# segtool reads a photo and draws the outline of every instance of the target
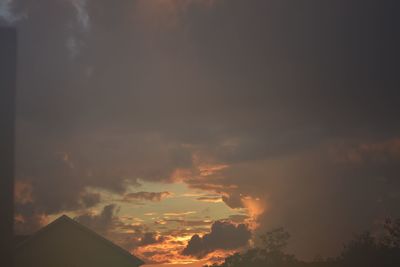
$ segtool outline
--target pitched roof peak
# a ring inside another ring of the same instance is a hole
[[[34,240],[39,236],[60,224],[61,223],[66,223],[80,229],[85,233],[95,238],[99,241],[107,245],[113,249],[129,257],[137,264],[139,263],[139,265],[144,264],[144,262],[124,249],[115,244],[109,240],[105,238],[91,229],[81,224],[67,215],[64,214],[59,217],[50,223],[39,230],[31,236],[17,245],[17,249],[26,245]]]

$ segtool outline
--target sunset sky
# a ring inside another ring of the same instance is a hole
[[[354,233],[375,227],[387,216],[400,217],[400,97],[398,71],[400,36],[396,1],[315,0],[301,1],[276,0],[0,0],[0,24],[14,25],[18,31],[18,65],[16,171],[16,233],[31,234],[64,213],[100,233],[153,266],[183,266],[196,266],[217,261],[234,252],[244,250],[257,244],[260,233],[282,226],[291,234],[288,250],[303,259],[335,255]]]

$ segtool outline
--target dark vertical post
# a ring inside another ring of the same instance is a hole
[[[17,43],[16,36],[16,30],[11,28],[0,28],[0,266],[9,267],[13,266],[14,236],[13,231],[14,209],[13,205],[14,171],[14,141],[15,137],[14,128],[15,123],[16,69],[16,47]]]

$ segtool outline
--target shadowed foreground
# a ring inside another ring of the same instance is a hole
[[[237,267],[241,266],[258,267],[349,267],[396,267],[400,266],[400,219],[396,220],[387,219],[383,225],[382,233],[376,236],[369,232],[365,232],[357,236],[345,246],[340,255],[335,258],[317,259],[311,262],[306,262],[298,260],[295,256],[287,254],[284,251],[290,235],[281,228],[267,233],[261,236],[262,246],[247,251],[243,253],[237,253],[226,258],[224,263],[211,265],[214,267]]]
[[[62,216],[37,232],[32,236],[17,244],[15,255],[15,267],[100,267],[116,266],[121,267],[137,267],[144,264],[143,261],[126,251],[84,226],[66,216]]]

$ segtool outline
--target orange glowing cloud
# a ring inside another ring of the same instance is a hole
[[[33,201],[33,197],[32,195],[33,189],[31,184],[27,182],[23,181],[16,181],[14,190],[15,190],[14,194],[16,203],[23,204],[32,203]]]
[[[218,263],[222,262],[224,258],[235,252],[230,250],[218,250],[210,253],[203,259],[199,259],[195,257],[182,255],[181,252],[184,248],[186,243],[191,237],[191,235],[187,235],[185,236],[178,236],[176,237],[170,236],[166,238],[166,241],[158,244],[153,244],[146,246],[136,248],[132,253],[143,258],[146,258],[149,263],[158,264],[164,264],[183,265],[200,263],[200,265]]]
[[[219,203],[223,202],[222,197],[220,196],[201,196],[196,199],[203,202],[217,203]]]
[[[148,201],[159,202],[164,199],[172,195],[172,193],[170,192],[165,191],[163,192],[149,192],[139,191],[141,192],[136,192],[128,193],[124,195],[122,201],[126,201],[127,202],[137,200]]]
[[[259,227],[259,223],[258,220],[259,216],[263,214],[266,210],[267,207],[266,202],[258,198],[255,198],[248,196],[242,198],[242,201],[243,205],[247,211],[249,217],[250,218],[246,220],[246,222],[251,230],[254,230]]]
[[[157,266],[163,264],[181,265],[196,266],[202,266],[206,264],[210,264],[222,262],[224,258],[237,251],[238,250],[233,250],[225,249],[227,250],[218,249],[207,254],[204,258],[200,259],[197,257],[190,255],[183,255],[182,251],[184,250],[191,238],[195,235],[203,236],[209,232],[209,229],[199,228],[192,228],[190,229],[172,230],[168,232],[164,232],[163,234],[157,234],[159,242],[157,242],[137,247],[130,252],[146,260],[150,264],[154,264],[151,266]]]
[[[188,233],[183,231],[181,232],[175,231],[169,235],[163,236],[162,242],[151,244],[144,246],[138,247],[132,251],[132,253],[147,260],[150,263],[158,263],[181,264],[187,264],[194,263],[199,260],[194,257],[181,255],[181,251],[185,248],[187,242],[188,242],[194,233],[201,234],[205,233],[202,231],[192,231]]]
[[[170,212],[164,213],[164,216],[183,216],[187,215],[194,214],[197,212],[195,211],[188,211],[186,212]]]
[[[198,168],[200,172],[200,176],[210,176],[220,171],[229,167],[228,165],[224,164],[215,164],[211,165],[211,164],[209,165],[202,165],[198,167]]]

